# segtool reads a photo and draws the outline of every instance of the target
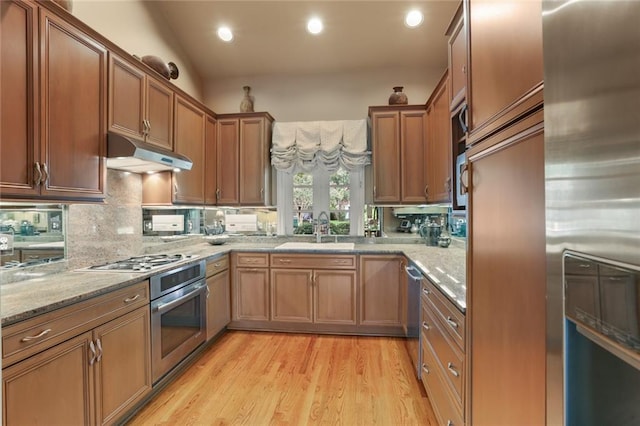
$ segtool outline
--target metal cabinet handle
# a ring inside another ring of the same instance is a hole
[[[285,263],[287,264],[291,263],[291,260],[289,259],[279,259],[280,264],[281,263]]]
[[[453,376],[458,377],[459,377],[460,373],[456,370],[455,370],[454,366],[450,361],[447,365],[447,367],[449,371]]]
[[[48,185],[49,177],[49,175],[48,168],[46,163],[42,163],[42,171],[43,175],[42,184],[44,184],[46,186]]]
[[[422,366],[422,370],[427,374],[431,373],[430,372],[427,365],[423,363]]]
[[[178,185],[175,181],[173,185],[174,187],[174,196],[177,196],[178,194],[179,188],[178,190]]]
[[[221,191],[218,187],[216,190],[216,198],[218,201],[221,197]]]
[[[35,162],[34,166],[36,173],[34,184],[35,186],[39,186],[41,184],[43,176],[42,173],[41,169],[40,164],[39,162]]]
[[[468,193],[468,163],[464,163],[461,168],[460,179],[460,188],[459,190],[461,195]]]
[[[89,346],[91,353],[91,357],[89,361],[89,365],[93,365],[96,359],[96,349],[93,341],[90,341]]]
[[[468,105],[466,104],[465,104],[460,111],[458,115],[458,118],[460,126],[463,132],[463,133],[467,133],[468,129],[467,120]]]
[[[220,267],[221,265],[221,263],[215,263],[214,266],[216,268]]]
[[[430,327],[426,321],[423,321],[422,325],[425,330],[430,330],[431,327]]]
[[[424,290],[422,290],[425,295],[429,295],[431,292],[431,291],[425,288],[422,289]]]
[[[376,187],[374,184],[373,189],[373,197],[376,198],[377,193],[376,195],[377,190],[376,192]]]
[[[446,320],[449,325],[455,328],[458,328],[458,324],[449,316],[447,316]]]
[[[99,339],[96,340],[98,353],[97,357],[96,362],[100,362],[103,354],[103,350],[101,344],[101,340]]]
[[[444,188],[447,193],[450,193],[451,189],[451,177],[447,177],[445,181]]]
[[[210,289],[209,285],[207,285],[206,298],[208,299],[210,295]]]
[[[447,426],[454,426],[454,425],[453,421],[449,420],[447,420]]]
[[[136,300],[140,297],[140,294],[136,294],[135,296],[124,299],[125,304],[126,303],[130,303]]]
[[[148,118],[146,121],[147,125],[147,134],[149,134],[151,130],[150,120],[149,122]]]
[[[21,342],[27,342],[33,340],[35,340],[41,338],[53,330],[51,329],[46,329],[34,336],[26,336],[21,339]]]
[[[428,187],[428,185],[425,185],[424,192],[426,200],[427,199],[429,198]]]
[[[261,199],[264,195],[264,188],[261,188],[260,191],[260,197]]]

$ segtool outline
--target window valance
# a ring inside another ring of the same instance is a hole
[[[371,152],[367,150],[367,133],[366,120],[357,120],[323,121],[301,122],[276,122],[273,128],[271,154],[271,163],[276,169],[291,172],[295,170],[310,171],[319,166],[331,172],[335,171],[341,166],[348,170],[355,170],[370,163]]]

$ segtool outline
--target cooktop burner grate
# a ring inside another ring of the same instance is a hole
[[[196,257],[195,255],[173,254],[158,254],[156,255],[145,255],[132,257],[128,259],[97,265],[82,269],[82,271],[125,272],[143,272],[153,270],[163,266],[184,260]]]

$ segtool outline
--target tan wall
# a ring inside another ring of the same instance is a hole
[[[173,33],[169,30],[167,25],[163,25],[164,19],[159,13],[148,6],[149,2],[138,0],[115,1],[93,0],[76,0],[73,4],[73,15],[129,53],[140,57],[146,55],[157,55],[166,62],[175,62],[180,72],[179,78],[171,82],[198,100],[203,101],[203,94],[201,78],[181,51],[181,47],[174,40]]]
[[[205,83],[205,104],[217,113],[230,113],[239,112],[239,106],[243,96],[242,86],[247,85],[251,86],[251,93],[255,99],[254,104],[254,111],[269,111],[277,121],[302,121],[360,119],[366,118],[368,106],[386,104],[394,86],[403,86],[410,104],[425,104],[445,69],[428,71],[421,69],[383,69],[343,73],[294,76],[280,75],[259,76],[225,79]]]

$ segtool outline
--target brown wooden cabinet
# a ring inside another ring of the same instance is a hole
[[[229,268],[229,255],[224,256],[207,262],[207,285],[209,289],[209,293],[207,297],[207,340],[214,337],[228,325],[231,319],[230,279]]]
[[[204,197],[205,205],[213,205],[217,204],[217,191],[218,187],[217,180],[218,162],[217,157],[218,153],[217,138],[217,121],[214,117],[207,115],[205,123],[205,186],[204,188],[205,192]]]
[[[364,326],[372,326],[388,328],[394,330],[399,334],[403,334],[402,325],[404,314],[402,310],[403,302],[401,297],[402,293],[402,280],[406,280],[403,268],[403,257],[398,255],[361,255],[359,267],[360,272],[359,287],[359,301],[360,315],[358,324]]]
[[[271,269],[271,303],[272,321],[282,321],[300,323],[311,323],[313,320],[313,270],[307,269]]]
[[[233,253],[232,258],[233,275],[232,298],[233,302],[232,309],[232,319],[235,321],[270,321],[269,265],[269,255],[265,253]]]
[[[470,59],[469,74],[470,86],[468,95],[469,109],[469,137],[467,143],[471,145],[539,107],[543,101],[542,23],[541,2],[531,1],[516,2],[509,0],[470,0],[469,5],[469,48]]]
[[[173,150],[173,120],[174,96],[173,91],[138,67],[110,52],[109,59],[109,103],[108,120],[109,130],[143,140],[169,150]]]
[[[356,325],[357,321],[357,276],[356,271],[316,270],[313,272],[314,294],[314,323],[318,324],[339,325]]]
[[[452,181],[452,150],[450,124],[450,119],[448,91],[449,83],[448,73],[445,73],[427,103],[426,119],[428,132],[427,143],[427,201],[432,202],[447,202],[451,201]]]
[[[451,110],[455,109],[466,98],[467,78],[467,41],[466,24],[463,9],[463,3],[462,1],[450,25],[449,29],[445,34],[449,36],[448,45],[448,60],[450,81],[449,94],[449,102]]]
[[[273,118],[267,113],[245,113],[241,114],[227,114],[218,116],[217,131],[217,204],[222,205],[243,205],[256,206],[272,204],[271,183],[271,169],[269,152],[271,141],[271,129]]]
[[[2,198],[33,197],[53,200],[76,199],[103,199],[105,190],[105,171],[104,156],[106,152],[105,124],[107,75],[107,52],[104,46],[48,10],[26,2],[2,2],[2,104],[2,151],[12,155],[3,155],[1,171]]]
[[[191,159],[193,163],[191,170],[185,170],[173,173],[174,198],[173,203],[204,204],[205,148],[205,122],[206,116],[204,111],[183,97],[176,95],[175,102],[174,151]]]
[[[3,392],[3,424],[110,424],[116,421],[151,391],[150,314],[148,280],[138,284],[3,328],[3,365],[8,366],[2,370]]]
[[[411,106],[369,107],[369,115],[371,123],[373,189],[373,202],[382,204],[403,203],[425,203],[427,199],[427,155],[425,141],[427,137],[426,122],[425,118],[426,112],[423,106],[413,105]]]
[[[467,364],[470,372],[469,387],[468,424],[521,424],[524,418],[529,424],[545,424],[545,419],[546,307],[544,161],[544,141],[541,111],[514,126],[524,126],[524,130],[505,138],[499,134],[469,152],[470,192],[468,244],[470,248],[467,312],[468,330]],[[535,124],[526,127],[529,120]]]

